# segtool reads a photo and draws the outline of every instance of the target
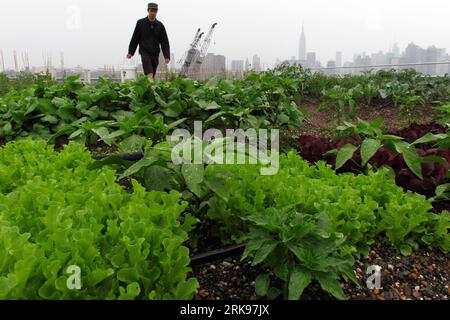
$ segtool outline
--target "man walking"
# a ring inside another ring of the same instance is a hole
[[[144,74],[150,78],[154,78],[159,61],[160,48],[161,48],[165,59],[165,63],[169,65],[170,59],[170,47],[168,37],[163,23],[156,19],[156,17],[158,10],[158,5],[155,3],[148,3],[148,16],[142,19],[138,20],[130,43],[127,58],[131,59],[134,55],[139,44],[139,52],[141,56]]]

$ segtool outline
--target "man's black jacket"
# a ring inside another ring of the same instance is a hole
[[[145,18],[138,20],[129,46],[128,54],[134,55],[138,45],[139,45],[139,54],[148,54],[151,56],[158,57],[160,53],[160,45],[165,59],[170,59],[170,47],[168,37],[164,25],[157,19],[152,23],[147,16]]]

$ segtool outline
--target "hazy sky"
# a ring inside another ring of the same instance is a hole
[[[342,51],[344,61],[351,60],[354,53],[385,51],[395,42],[399,43],[401,50],[411,41],[423,47],[434,45],[450,50],[450,0],[318,0],[310,1],[286,0],[160,0],[158,17],[166,26],[172,50],[178,60],[187,48],[198,27],[207,30],[216,21],[218,25],[209,52],[226,54],[228,65],[232,59],[250,59],[255,54],[260,55],[263,63],[272,65],[276,58],[285,59],[298,55],[298,44],[302,21],[305,25],[307,51],[314,51],[323,64],[330,59],[334,59],[336,51]],[[43,65],[42,51],[53,55],[53,65],[59,65],[60,51],[64,52],[66,66],[97,67],[105,64],[122,65],[137,18],[146,17],[147,1],[132,0],[2,0],[0,14],[0,48],[4,51],[6,67],[13,67],[13,50],[29,51],[31,65]]]

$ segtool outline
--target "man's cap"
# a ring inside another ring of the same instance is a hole
[[[148,9],[158,9],[158,4],[151,2],[153,3],[149,3],[148,5]]]

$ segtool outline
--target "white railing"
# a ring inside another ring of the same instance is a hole
[[[404,63],[398,64],[389,64],[367,65],[351,66],[329,67],[303,67],[314,72],[322,72],[328,75],[334,75],[357,74],[362,72],[395,69],[413,68],[420,72],[424,72],[417,68],[421,66],[448,65],[447,70],[430,76],[441,76],[450,74],[450,61],[441,61],[439,62]],[[245,73],[243,72],[233,72],[226,70],[221,71],[203,71],[187,74],[188,77],[197,80],[206,80],[212,77],[217,76],[227,79],[239,79],[243,77]],[[155,77],[160,80],[169,80],[175,78],[179,75],[179,70],[174,71],[170,70],[158,70]],[[92,77],[92,71],[87,69],[78,74],[82,80],[88,83],[97,82],[100,77]],[[122,80],[118,71],[119,75],[115,74],[106,74],[101,78],[111,79],[118,82]],[[52,78],[59,82],[64,80],[64,77],[57,77],[53,71],[51,74]],[[9,76],[10,79],[15,79],[17,76]],[[143,75],[142,71],[138,72],[138,76]]]
[[[409,63],[390,64],[368,65],[349,66],[331,67],[306,67],[306,69],[316,72],[324,71],[325,74],[346,74],[346,70],[352,71],[348,73],[355,74],[368,71],[374,71],[394,69],[404,69],[411,68],[428,75],[434,76],[445,75],[450,73],[450,61],[440,61],[438,62],[431,62]],[[438,65],[446,65],[448,66],[445,71],[441,72],[436,72],[441,70],[436,70],[431,74],[426,74],[428,72],[416,67],[423,66],[436,66]]]

